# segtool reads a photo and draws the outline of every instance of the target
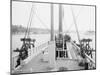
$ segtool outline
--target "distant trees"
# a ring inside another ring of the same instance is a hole
[[[26,28],[21,25],[12,25],[11,30],[11,31],[13,34],[21,32],[25,32],[26,30]]]
[[[21,33],[25,33],[27,29],[28,28],[21,26],[23,25],[13,25],[12,24],[11,29],[12,34]],[[50,33],[50,30],[46,29],[36,28],[30,28],[30,30],[29,31],[33,34],[43,34]]]

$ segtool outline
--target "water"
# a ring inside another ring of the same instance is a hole
[[[36,39],[35,43],[35,47],[36,47],[42,44],[43,43],[44,43],[50,40],[50,34],[34,34],[29,36],[33,39]],[[12,50],[16,49],[17,47],[20,48],[22,44],[23,43],[19,40],[24,37],[24,34],[20,34],[22,35],[12,35]]]
[[[87,35],[83,33],[81,33],[80,35],[79,33],[80,39],[86,38],[87,40],[88,38],[92,39],[92,43],[91,41],[90,45],[95,51],[95,34]],[[74,40],[78,43],[79,43],[78,38],[76,33],[70,33],[69,35],[71,36],[72,40]]]

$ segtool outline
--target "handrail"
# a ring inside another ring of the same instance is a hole
[[[88,63],[89,63],[89,67],[91,68],[95,68],[96,66],[95,61],[91,58],[85,53],[85,55],[89,61],[85,61]]]
[[[71,40],[71,43],[79,50],[81,49]]]
[[[51,44],[50,42],[46,42],[41,45],[32,49],[34,51],[30,51],[32,52],[30,56],[30,58],[32,58],[43,51],[47,49],[45,48],[49,47],[47,46]],[[15,66],[16,62],[15,64],[16,60],[14,60],[18,58],[18,55],[17,55],[13,57],[12,58],[12,66],[13,64],[12,68],[14,71],[15,68]],[[28,59],[28,58],[27,57],[27,59]]]
[[[93,62],[94,65],[95,63],[96,62],[85,53],[85,56],[92,62]]]
[[[91,58],[85,53],[85,56],[91,61],[95,64],[95,61]],[[80,49],[76,44],[71,41],[74,46],[78,48],[76,49]]]
[[[92,63],[95,68],[95,60],[94,60],[85,53],[86,58]],[[75,43],[74,44],[72,40],[71,42],[79,51],[80,49]]]

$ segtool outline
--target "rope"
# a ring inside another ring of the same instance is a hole
[[[68,29],[67,32],[72,28],[73,22],[72,23]],[[78,14],[76,16],[76,20],[78,17],[81,9],[80,7]],[[66,21],[65,20],[65,22],[66,22]]]
[[[29,37],[31,24],[32,24],[33,14],[33,4],[32,6],[32,10],[30,22],[28,32],[27,37]]]
[[[25,33],[25,37],[23,38],[26,38],[29,27],[28,26],[30,25],[30,21],[32,21],[32,18],[30,17],[32,17],[33,5],[32,6],[30,14],[29,19],[27,26],[27,28]]]
[[[36,14],[36,15],[38,19],[45,28],[49,30],[49,29],[46,24],[42,21],[40,17]]]
[[[26,32],[25,33],[25,37],[23,38],[29,37],[30,29],[32,23],[33,13],[33,4],[32,6],[30,14],[29,19],[27,26]],[[46,24],[42,21],[40,17],[37,15],[36,11],[36,9],[34,13],[43,26],[47,28],[45,29],[48,29],[49,31],[49,29]]]
[[[81,45],[79,33],[76,21],[74,13],[72,7],[71,8],[72,14],[75,26],[76,28],[76,30],[78,37],[79,42]]]
[[[47,25],[41,20],[41,18],[37,15],[36,11],[38,10],[36,8],[34,13],[34,15],[36,15],[37,18],[44,27],[49,30],[49,28],[47,27]],[[28,36],[29,36],[29,33],[30,31],[28,31]],[[31,18],[31,23],[32,23],[32,18]],[[30,24],[31,27],[31,24]],[[33,17],[33,16],[32,17]]]
[[[36,8],[35,14],[38,19],[45,28],[49,30],[49,28],[47,26],[41,19],[37,14],[36,12],[37,10]]]

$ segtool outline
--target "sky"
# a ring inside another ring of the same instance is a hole
[[[50,4],[46,3],[35,3],[23,2],[19,2],[13,1],[12,4],[12,25],[21,25],[25,27],[27,27],[31,10],[33,4],[33,10],[32,23],[31,27],[39,28],[50,29],[50,23],[51,25],[50,21],[51,15],[50,11],[51,13],[50,8]],[[74,12],[75,18],[78,28],[79,31],[84,31],[91,30],[95,31],[95,7],[87,6],[71,5],[62,5],[62,7],[64,12],[63,16],[64,14],[63,21],[63,31],[72,31],[70,30],[75,31],[75,29],[76,31],[75,26],[73,19],[71,8],[72,8],[73,12]],[[59,10],[58,6],[60,5],[57,4],[52,5],[54,6],[54,29],[57,30],[58,30],[59,20]]]

